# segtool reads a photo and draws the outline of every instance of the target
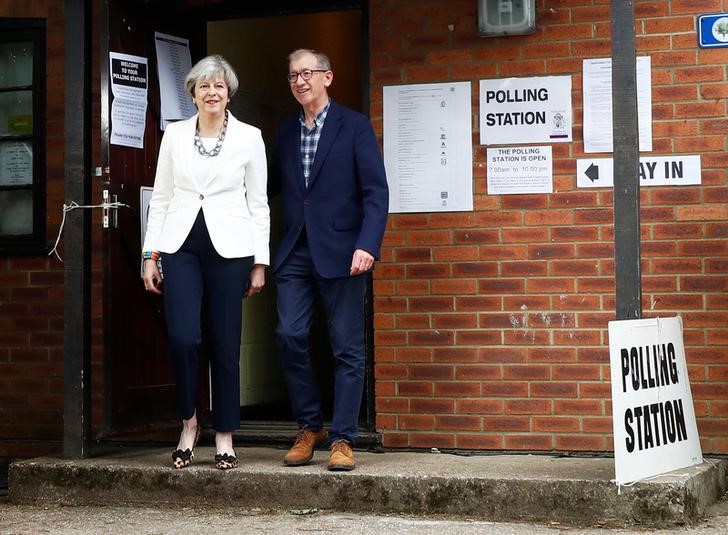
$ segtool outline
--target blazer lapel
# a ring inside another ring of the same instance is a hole
[[[300,124],[298,114],[291,120],[289,131],[286,136],[287,140],[284,142],[287,148],[287,157],[290,161],[294,171],[294,180],[301,193],[305,195],[305,179],[303,173],[301,158],[300,139]]]
[[[197,150],[192,143],[194,138],[197,121],[197,114],[186,121],[179,133],[179,146],[182,147],[181,153],[185,165],[184,166],[185,173],[189,182],[195,186],[197,190],[197,182],[195,178],[192,174],[192,161],[193,151]]]
[[[309,178],[309,189],[311,188],[319,173],[331,147],[336,138],[341,127],[341,116],[337,107],[332,100],[318,144],[313,164]]]

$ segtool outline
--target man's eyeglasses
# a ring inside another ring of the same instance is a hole
[[[307,81],[311,79],[314,73],[321,72],[328,72],[324,69],[306,69],[299,72],[289,72],[287,75],[288,82],[292,84],[296,82],[299,76],[305,81]]]

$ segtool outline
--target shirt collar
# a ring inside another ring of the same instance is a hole
[[[331,100],[329,99],[327,103],[320,113],[319,112],[314,120],[314,126],[312,129],[316,127],[321,127],[324,123],[326,117],[330,107]],[[305,119],[305,115],[302,109],[299,114],[299,121],[302,126],[306,127]]]

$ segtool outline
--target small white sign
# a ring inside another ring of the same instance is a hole
[[[677,155],[664,157],[640,157],[639,162],[639,169],[640,187],[651,186],[674,186],[701,185],[701,164],[700,155]],[[613,187],[613,158],[589,158],[577,160],[577,187],[582,188]]]
[[[31,143],[24,141],[9,141],[0,145],[0,186],[7,186],[30,185],[33,181],[33,156]]]
[[[480,80],[480,143],[484,145],[567,142],[572,142],[572,115],[571,96],[572,82],[570,76],[546,76],[539,77]]]
[[[549,193],[553,193],[553,173],[552,150],[551,146],[524,146],[518,147],[487,148],[487,191],[488,195]]]
[[[687,370],[683,342],[681,317],[611,321],[608,328],[610,357],[616,484],[622,485],[674,470],[701,463],[702,455]]]

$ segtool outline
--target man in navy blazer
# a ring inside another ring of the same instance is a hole
[[[351,446],[355,441],[364,382],[365,354],[364,314],[367,277],[379,255],[388,213],[388,189],[382,156],[371,125],[366,117],[331,100],[327,90],[334,78],[327,55],[313,50],[299,49],[289,55],[288,81],[293,95],[301,106],[301,112],[280,125],[277,143],[277,161],[282,197],[283,228],[273,265],[278,294],[278,346],[292,407],[299,429],[295,444],[284,457],[284,464],[291,466],[305,465],[311,460],[316,446],[331,438],[331,451],[328,466],[329,470],[351,470],[356,466]],[[316,298],[321,299],[326,312],[335,367],[334,407],[330,433],[324,429],[320,395],[309,356],[309,337]]]

